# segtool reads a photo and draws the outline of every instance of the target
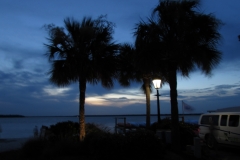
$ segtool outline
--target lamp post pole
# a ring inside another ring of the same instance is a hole
[[[159,93],[159,89],[161,86],[161,79],[154,79],[153,81],[154,87],[157,91],[157,110],[158,118],[158,122],[159,124],[161,120],[160,117],[160,109],[159,96],[160,96]]]
[[[159,97],[159,95],[160,97],[159,92],[157,88],[157,110],[158,118],[158,122],[159,124],[161,120],[160,117],[160,108]]]

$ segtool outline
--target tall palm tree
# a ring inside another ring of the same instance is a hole
[[[164,65],[165,73],[170,87],[171,107],[172,136],[172,142],[174,147],[178,148],[179,144],[179,125],[177,93],[177,73],[180,73],[184,77],[188,77],[191,72],[198,68],[206,75],[211,75],[212,69],[218,65],[221,59],[221,52],[217,48],[217,46],[221,37],[218,31],[219,27],[222,23],[211,14],[204,14],[196,11],[200,1],[163,1],[158,4],[153,11],[152,18],[158,26],[159,30],[153,34],[153,38],[159,37],[159,43],[156,45],[159,46],[161,51],[158,55],[160,63]],[[153,21],[149,19],[149,25],[153,23]]]
[[[158,68],[158,66],[162,65],[158,63],[161,62],[156,58],[160,51],[159,47],[156,45],[160,42],[159,41],[158,37],[155,37],[155,33],[158,28],[154,23],[148,24],[147,25],[144,21],[140,21],[140,22],[136,24],[135,33],[134,31],[135,40],[135,44],[136,52],[134,60],[135,58],[135,69],[139,72],[141,73],[143,84],[142,88],[143,88],[146,95],[146,109],[147,117],[146,121],[148,128],[150,125],[150,104],[151,82],[153,78],[161,78],[163,83],[165,82],[165,77],[161,69],[162,68]]]
[[[119,81],[122,86],[129,86],[132,80],[133,81],[143,83],[141,87],[141,88],[144,92],[146,96],[146,128],[149,128],[150,126],[150,91],[151,93],[150,85],[150,81],[151,75],[143,70],[140,69],[138,65],[137,67],[138,61],[138,59],[136,58],[138,54],[135,47],[129,44],[125,43],[126,44],[121,45],[120,49],[119,60],[120,67],[119,77]]]
[[[152,53],[150,48],[147,44],[142,42],[145,39],[139,40],[138,41],[138,36],[136,33],[136,41],[135,46],[129,45],[131,44],[126,44],[126,43],[122,45],[121,44],[119,57],[120,63],[119,81],[121,85],[126,86],[130,85],[131,81],[142,83],[141,89],[144,93],[146,97],[146,128],[150,128],[150,93],[152,92],[151,87],[151,80],[155,77],[160,77],[161,73],[158,71],[156,72],[154,67],[154,63],[158,63],[155,58],[155,57]],[[140,46],[139,43],[142,43]]]
[[[52,67],[49,73],[50,75],[50,81],[58,86],[63,87],[75,82],[79,83],[79,118],[80,130],[79,137],[80,141],[83,141],[85,136],[85,106],[85,99],[86,85],[87,83],[94,84],[101,82],[102,86],[108,88],[113,87],[114,78],[116,77],[116,65],[118,45],[112,42],[113,27],[114,27],[113,23],[107,21],[105,17],[101,16],[95,20],[89,17],[84,17],[81,22],[79,22],[73,19],[67,18],[64,20],[65,28],[59,27],[52,25],[48,25],[47,29],[49,33],[49,43],[45,44],[48,50],[47,55],[52,65]]]

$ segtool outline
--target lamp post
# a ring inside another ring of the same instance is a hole
[[[157,91],[157,108],[158,118],[158,122],[159,124],[161,119],[160,118],[160,109],[159,96],[160,96],[159,93],[158,89],[161,87],[161,79],[154,79],[153,81],[154,87]]]

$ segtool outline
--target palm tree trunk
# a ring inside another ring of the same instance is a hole
[[[178,110],[177,93],[177,72],[178,71],[174,70],[170,72],[169,82],[170,88],[171,106],[171,134],[173,149],[179,150],[180,143],[179,136],[179,119]]]
[[[80,141],[83,141],[85,137],[86,132],[85,131],[85,107],[84,109],[85,102],[85,98],[86,84],[86,80],[84,79],[80,79],[79,82],[79,92],[80,90],[79,99],[79,120],[80,130],[79,137]]]
[[[144,85],[146,93],[146,128],[150,128],[150,87],[149,89],[150,83],[150,79],[148,78],[144,78],[143,81],[144,81]]]

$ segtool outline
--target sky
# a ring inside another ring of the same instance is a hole
[[[49,77],[47,73],[50,69],[50,64],[47,57],[44,55],[47,51],[45,45],[47,42],[48,32],[42,27],[47,24],[53,24],[63,27],[63,20],[68,17],[72,17],[77,20],[81,21],[84,16],[89,16],[96,18],[101,15],[107,15],[107,19],[115,24],[114,41],[118,43],[134,43],[133,31],[135,26],[141,19],[145,20],[150,16],[153,9],[160,2],[157,0],[70,0],[20,0],[0,0],[0,114],[18,114],[28,116],[53,116],[76,115],[79,113],[78,100],[79,93],[77,84],[72,84],[64,88],[60,88],[50,82]],[[189,78],[185,78],[178,75],[178,99],[179,113],[183,113],[182,106],[182,101],[191,106],[194,110],[189,113],[204,113],[210,110],[222,108],[240,106],[240,42],[237,37],[240,33],[240,21],[239,17],[240,13],[240,0],[202,0],[198,11],[207,14],[212,13],[215,17],[219,19],[224,23],[219,30],[222,38],[218,48],[222,53],[222,60],[218,66],[213,70],[211,76],[206,76],[198,70],[191,73]],[[141,84],[137,83],[132,83],[130,87],[122,87],[116,82],[112,89],[106,89],[99,85],[94,85],[87,84],[85,107],[85,115],[92,115],[119,114],[146,114],[146,100],[145,96],[140,89]],[[160,108],[161,114],[170,114],[170,92],[169,85],[165,84],[159,91],[160,95]],[[157,114],[157,102],[156,91],[154,88],[151,97],[151,114]]]

